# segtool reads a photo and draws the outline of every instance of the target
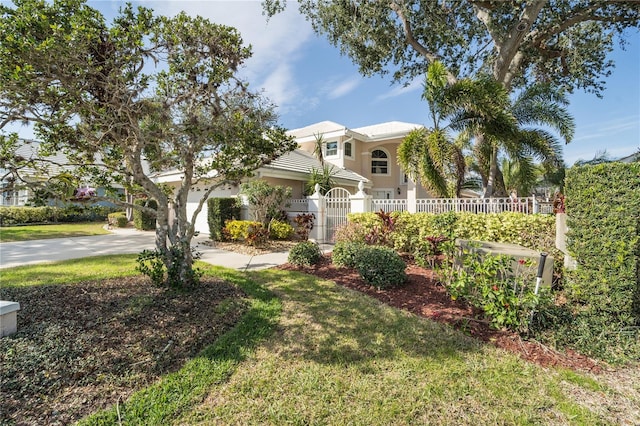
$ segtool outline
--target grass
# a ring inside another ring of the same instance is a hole
[[[562,383],[570,382],[573,387],[605,394],[609,388],[580,373],[544,369],[470,338],[445,326],[389,307],[366,296],[304,274],[273,270],[260,271],[247,274],[201,264],[205,271],[241,287],[249,295],[250,307],[240,323],[176,372],[105,411],[98,412],[80,422],[89,425],[116,424],[341,424],[385,425],[392,424],[614,424],[611,413],[593,411],[577,402]],[[102,268],[101,274],[127,273],[127,262],[134,262],[134,256],[122,256],[82,261],[86,269]],[[37,286],[44,271],[32,266],[4,270],[1,280],[15,284],[16,272],[21,268],[21,280]],[[64,263],[45,266],[74,270],[66,281],[83,279],[82,265]],[[9,280],[4,272],[14,274]]]
[[[12,268],[3,269],[0,273],[0,288],[45,285],[50,285],[74,283],[90,280],[96,280],[136,275],[139,273],[135,271],[136,255],[110,255],[70,260],[50,264],[34,265],[28,265]]]
[[[102,227],[104,227],[104,222],[93,222],[89,223],[71,223],[44,225],[14,226],[15,227],[0,227],[0,241],[5,242],[11,242],[26,241],[42,239],[77,237],[83,236],[102,235],[110,233]]]
[[[361,424],[373,425],[407,424],[607,424],[607,420],[576,403],[561,391],[562,376],[480,343],[446,327],[385,306],[367,297],[305,275],[275,271],[265,271],[253,276],[282,297],[284,309],[278,332],[232,375],[229,381],[212,387],[205,401],[176,421],[175,424]]]

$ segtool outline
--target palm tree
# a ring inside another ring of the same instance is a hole
[[[522,91],[513,102],[503,85],[489,77],[461,80],[448,85],[446,68],[439,62],[433,62],[428,69],[425,81],[423,97],[428,103],[434,127],[429,131],[416,131],[407,136],[398,149],[399,164],[413,177],[420,177],[424,184],[440,196],[458,196],[465,180],[466,167],[462,154],[464,148],[471,147],[473,168],[481,177],[484,196],[506,195],[504,179],[498,160],[501,152],[516,163],[519,175],[531,180],[535,174],[535,160],[541,161],[546,170],[556,169],[562,165],[561,146],[555,134],[543,128],[533,127],[542,125],[554,130],[568,143],[573,136],[575,126],[573,119],[566,109],[568,102],[564,93],[547,85],[534,85]],[[453,140],[449,135],[449,130],[459,131],[458,139]],[[440,126],[444,120],[449,120],[448,126]]]
[[[450,137],[448,127],[441,127],[440,123],[450,114],[451,106],[446,100],[448,87],[446,70],[443,64],[436,61],[429,65],[425,79],[424,88],[422,97],[427,101],[433,124],[433,128],[429,130],[423,129],[415,129],[408,134],[398,148],[398,162],[410,178],[416,181],[420,179],[424,185],[438,196],[443,197],[460,196],[465,174],[465,164],[462,147]]]
[[[563,92],[542,84],[532,86],[522,91],[514,101],[510,103],[504,111],[487,121],[481,121],[475,130],[483,135],[476,138],[473,151],[477,161],[478,169],[483,181],[484,195],[488,197],[497,194],[506,195],[505,181],[498,160],[499,153],[503,152],[513,163],[523,181],[535,180],[535,160],[539,160],[548,175],[564,166],[562,159],[561,144],[556,134],[567,143],[571,141],[575,128],[574,120],[567,110],[568,100]]]
[[[313,153],[316,157],[322,166],[324,166],[324,139],[322,134],[320,133],[316,133],[318,134],[314,134],[315,139]]]

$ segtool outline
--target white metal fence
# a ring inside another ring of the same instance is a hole
[[[552,202],[536,201],[533,197],[524,197],[514,200],[506,196],[505,198],[489,198],[449,199],[439,198],[417,199],[414,211],[428,213],[462,212],[479,213],[492,213],[509,212],[553,214]],[[375,212],[382,210],[386,212],[401,211],[410,211],[409,205],[406,199],[372,199],[370,205],[370,211]],[[285,209],[290,217],[294,217],[298,214],[308,212],[308,199],[293,199]]]
[[[395,211],[407,211],[407,200],[403,199],[371,199],[371,211],[376,212],[382,210],[388,213]]]
[[[428,199],[417,199],[416,211],[430,213],[460,212],[481,213],[492,213],[509,212],[534,213],[534,205],[535,201],[533,197],[519,198],[514,200],[508,197],[506,198],[476,198],[464,199],[460,198],[452,199],[442,199],[438,198]]]

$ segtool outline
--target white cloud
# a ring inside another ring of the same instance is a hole
[[[617,134],[635,129],[639,129],[640,125],[640,121],[637,115],[629,115],[631,116],[617,117],[604,121],[583,126],[579,128],[579,135],[572,141],[576,142],[601,138],[607,136],[611,137]]]
[[[404,95],[413,92],[417,90],[422,90],[422,78],[415,78],[406,86],[397,86],[393,88],[389,91],[376,97],[376,101],[379,101],[387,99]]]
[[[336,85],[332,83],[327,96],[330,99],[336,99],[346,95],[355,89],[362,81],[360,77],[353,77]]]
[[[291,82],[293,79],[293,73],[289,65],[285,63],[283,63],[278,66],[267,76],[260,86],[265,88],[265,92],[269,99],[277,105],[279,106],[281,113],[290,108],[292,103],[299,98],[300,91],[296,85],[292,85]]]

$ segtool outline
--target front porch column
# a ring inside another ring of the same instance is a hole
[[[408,179],[407,186],[407,211],[410,213],[417,213],[417,185],[412,179]]]
[[[324,198],[320,193],[320,184],[315,184],[315,193],[307,197],[308,201],[308,213],[315,215],[314,225],[309,235],[309,240],[314,241],[319,244],[324,244],[326,237],[326,211]]]
[[[355,194],[350,196],[351,206],[351,213],[366,213],[371,211],[371,202],[372,196],[365,193],[364,190],[364,184],[361,180],[358,184],[358,192]]]

